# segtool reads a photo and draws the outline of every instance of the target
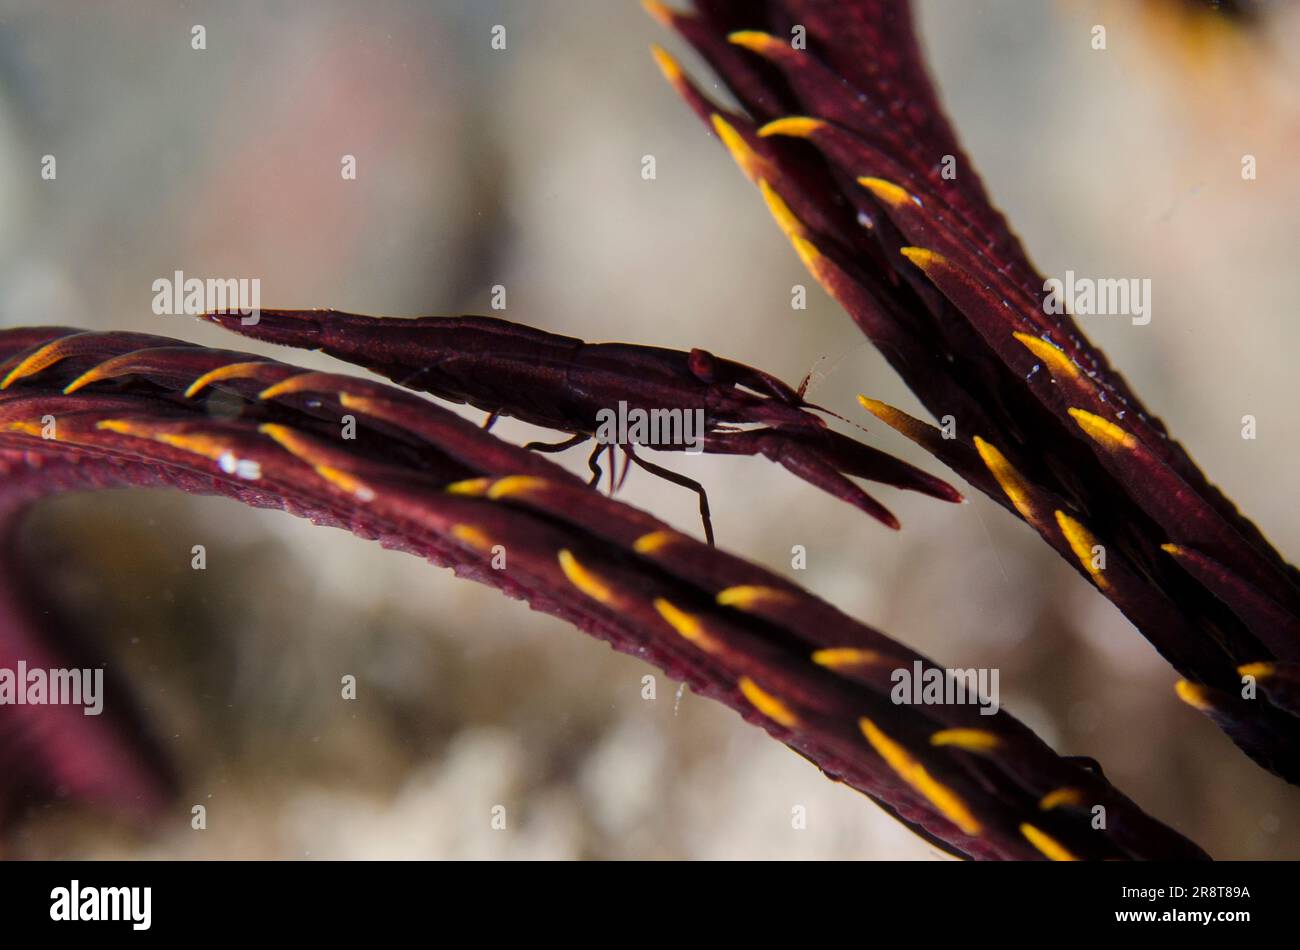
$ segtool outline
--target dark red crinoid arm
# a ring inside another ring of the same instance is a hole
[[[646,2],[651,15],[675,29],[705,57],[745,109],[744,115],[713,105],[662,49],[655,55],[671,84],[717,134],[765,200],[807,267],[876,345],[935,417],[953,416],[958,439],[945,442],[934,427],[865,398],[863,406],[923,446],[1025,521],[1116,604],[1183,676],[1178,695],[1210,715],[1253,759],[1291,781],[1300,781],[1300,719],[1274,696],[1300,654],[1300,591],[1295,570],[1212,484],[1067,315],[1046,312],[1044,281],[989,198],[940,108],[913,34],[910,6],[902,0],[699,0],[693,13]],[[1258,699],[1241,698],[1243,674],[1261,683]]]
[[[976,858],[1199,859],[1200,849],[1139,810],[1095,769],[1056,754],[1009,714],[981,715],[980,705],[897,705],[890,699],[892,669],[934,664],[776,575],[682,535],[643,512],[601,495],[543,457],[514,446],[414,394],[352,377],[304,371],[287,364],[135,334],[0,330],[0,367],[10,384],[0,392],[0,451],[10,467],[0,495],[14,510],[43,493],[124,485],[164,485],[291,512],[415,554],[507,593],[642,658],[757,723],[831,776],[860,790],[921,835],[952,852]],[[43,769],[70,768],[76,745],[51,746]],[[300,380],[293,393],[274,401],[257,398],[265,387],[289,378]],[[341,438],[344,413],[358,420],[356,439]],[[43,722],[4,720],[11,731],[43,729]],[[1092,828],[1096,805],[1106,809],[1105,828]],[[16,643],[14,628],[0,628],[2,642]],[[81,748],[100,739],[87,733],[75,738]],[[218,398],[221,412],[209,412],[208,399]]]

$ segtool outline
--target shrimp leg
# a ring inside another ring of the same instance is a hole
[[[715,545],[709,505],[706,491],[700,483],[680,474],[667,469],[640,457],[631,447],[627,446],[625,450],[631,462],[643,469],[666,480],[695,492],[699,499],[699,509],[707,541],[710,546]]]

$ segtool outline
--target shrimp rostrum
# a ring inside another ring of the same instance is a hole
[[[832,430],[801,393],[769,374],[696,348],[688,351],[625,343],[592,343],[496,318],[476,316],[403,318],[362,316],[330,310],[261,310],[255,321],[236,313],[209,313],[203,317],[252,339],[320,351],[375,372],[403,386],[489,412],[487,425],[504,415],[570,435],[558,443],[530,443],[530,448],[554,452],[596,439],[589,462],[593,484],[601,478],[600,456],[610,454],[610,483],[614,486],[614,452],[621,449],[625,457],[620,484],[631,463],[696,492],[707,537],[713,543],[707,496],[702,486],[639,455],[636,448],[766,456],[813,485],[896,529],[900,524],[891,512],[852,480],[853,476],[957,503],[963,497],[947,483],[903,461]],[[310,380],[285,379],[263,391],[263,399],[284,398],[311,391]]]

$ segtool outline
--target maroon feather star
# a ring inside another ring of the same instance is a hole
[[[0,497],[13,512],[44,494],[119,486],[167,486],[287,511],[408,551],[525,601],[654,664],[761,726],[833,777],[861,791],[922,836],[955,854],[984,859],[1200,859],[1203,851],[1148,816],[1109,784],[1093,762],[1061,757],[1004,711],[987,716],[974,704],[900,705],[891,700],[892,670],[933,663],[767,570],[682,535],[649,515],[601,494],[542,456],[507,443],[425,399],[390,386],[144,334],[79,332],[63,328],[0,330],[0,456],[7,469]],[[83,751],[101,741],[72,719],[58,721],[59,742],[40,745],[44,775],[64,774],[78,765]],[[161,786],[143,759],[137,759],[93,777],[92,788],[109,788],[125,774],[129,790]],[[10,744],[49,723],[4,719]],[[358,419],[356,439],[341,438],[343,415]],[[1093,828],[1097,806],[1106,810],[1105,827]],[[216,392],[222,411],[208,411]]]
[[[935,427],[864,397],[865,408],[921,445],[1028,524],[1109,598],[1185,678],[1176,686],[1179,697],[1211,717],[1253,759],[1291,782],[1300,782],[1300,717],[1295,695],[1300,676],[1300,592],[1296,571],[1207,478],[1066,313],[1052,313],[1044,281],[989,198],[940,108],[913,33],[910,5],[900,0],[700,0],[691,14],[648,0],[649,13],[678,32],[702,54],[746,111],[742,114],[712,104],[663,50],[654,51],[665,76],[722,141],[761,194],[806,266],[863,330],[936,418],[953,417],[957,439],[945,440]]]

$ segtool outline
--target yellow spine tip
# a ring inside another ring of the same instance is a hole
[[[751,181],[756,182],[769,172],[769,166],[765,159],[755,151],[734,125],[719,113],[712,113],[711,124],[718,137],[742,171]]]
[[[741,139],[734,126],[729,122],[719,113],[714,112],[710,117],[710,122],[716,134],[730,147],[730,142],[735,139]]]
[[[765,179],[759,178],[758,185],[760,192],[769,211],[778,224],[784,234],[790,237],[803,234],[804,230],[802,223],[775,189]]]
[[[291,386],[294,377],[289,378],[264,389],[257,394],[258,401],[265,401],[277,398],[279,396],[292,391]]]
[[[901,247],[900,253],[920,269],[924,271],[935,265],[945,263],[946,259],[936,252],[928,249],[917,247]]]
[[[683,80],[683,71],[676,59],[658,44],[652,44],[650,48],[652,57],[664,77],[671,83],[675,85]]]
[[[1056,861],[1078,861],[1076,857],[1056,840],[1032,825],[1023,822],[1020,826],[1020,831],[1024,836],[1034,847],[1051,860]]]
[[[754,585],[739,585],[722,590],[715,597],[718,604],[743,610],[747,610],[767,604],[783,604],[792,602],[791,594],[777,588]]]
[[[902,746],[887,736],[866,717],[859,719],[859,727],[868,742],[889,767],[914,789],[932,803],[939,812],[967,835],[978,835],[981,831],[981,826],[964,802],[956,793],[933,778],[921,762],[917,760]]]
[[[543,489],[550,484],[546,479],[535,476],[516,475],[504,477],[495,481],[487,491],[486,497],[493,500],[527,493]]]
[[[95,369],[91,369],[79,377],[68,384],[62,391],[64,395],[70,395],[91,384],[105,378]]]
[[[993,733],[984,730],[955,728],[938,731],[932,735],[930,740],[932,745],[938,747],[950,746],[973,752],[985,752],[998,748],[1002,741]]]
[[[565,549],[558,552],[557,558],[562,571],[569,582],[585,595],[603,605],[611,606],[616,603],[617,598],[612,588],[581,564],[569,550]]]
[[[1108,589],[1109,583],[1104,576],[1103,570],[1096,562],[1096,550],[1099,546],[1096,537],[1080,522],[1062,511],[1058,510],[1053,513],[1058,526],[1075,556],[1101,590]]]
[[[816,275],[823,255],[813,243],[801,235],[793,234],[790,239],[801,261],[809,271]]]
[[[1214,706],[1210,698],[1210,691],[1204,686],[1185,680],[1179,680],[1175,685],[1175,691],[1178,698],[1188,705],[1203,712],[1212,710]]]
[[[470,496],[481,496],[489,489],[493,480],[489,477],[478,477],[450,483],[445,487],[444,491],[451,494]]]
[[[3,428],[5,431],[18,432],[28,435],[42,437],[45,435],[44,428],[39,422],[19,420],[6,423]],[[52,437],[52,441],[58,441],[57,435]]]
[[[1027,520],[1034,521],[1036,514],[1032,504],[1030,491],[1027,483],[1004,455],[995,447],[976,435],[974,442],[976,449],[984,463],[1018,512]]]
[[[766,717],[787,728],[796,728],[799,724],[798,718],[786,704],[761,688],[749,677],[740,677],[737,685],[747,701]]]
[[[72,336],[62,337],[45,344],[25,358],[8,373],[0,383],[0,390],[7,389],[14,382],[36,374],[66,358],[77,349],[76,337],[81,334],[76,334]]]
[[[645,12],[663,26],[672,28],[674,16],[679,15],[676,11],[658,0],[641,0],[641,6]]]
[[[1086,435],[1111,450],[1136,448],[1138,440],[1124,429],[1103,417],[1079,408],[1071,408],[1067,411]]]
[[[808,117],[788,117],[774,120],[761,127],[757,132],[760,137],[782,136],[800,138],[808,138],[827,125],[824,121]]]
[[[368,502],[374,500],[376,493],[368,485],[353,475],[337,467],[325,465],[317,465],[313,468],[321,478],[348,494],[355,496],[359,501]]]
[[[480,529],[472,525],[460,524],[453,524],[450,529],[451,535],[458,540],[480,551],[488,551],[492,545],[490,538]]]
[[[1035,356],[1048,366],[1053,375],[1074,378],[1079,377],[1079,370],[1066,354],[1060,349],[1045,339],[1021,332],[1014,332],[1012,336]]]
[[[922,429],[917,421],[902,411],[884,402],[859,394],[857,398],[860,405],[878,419],[897,431],[901,432],[906,435],[912,436]]]
[[[659,530],[648,533],[637,538],[633,545],[634,552],[641,554],[655,554],[676,541],[680,540],[682,536],[673,531],[667,530]]]
[[[1080,790],[1072,787],[1063,787],[1052,791],[1043,796],[1039,803],[1039,808],[1044,811],[1049,811],[1062,806],[1080,806],[1083,802],[1083,795]]]
[[[912,200],[912,196],[903,188],[896,184],[887,180],[870,176],[857,178],[858,183],[869,191],[880,200],[893,207],[898,207]],[[903,249],[905,254],[907,249]]]
[[[218,381],[247,374],[254,367],[262,364],[254,363],[240,363],[236,364],[230,364],[205,373],[196,379],[186,390],[184,394],[186,398],[192,398],[212,383]]]
[[[1237,668],[1237,672],[1243,676],[1251,676],[1257,679],[1261,679],[1274,675],[1277,669],[1275,662],[1264,662],[1255,662],[1242,665]]]
[[[814,663],[832,670],[836,670],[876,664],[882,660],[881,655],[877,651],[857,648],[837,647],[820,649],[813,652],[811,658]]]
[[[656,598],[653,603],[656,610],[665,621],[681,636],[707,653],[716,653],[722,649],[722,644],[707,632],[699,618],[682,610],[664,598]]]
[[[873,415],[878,417],[889,408],[885,403],[868,397],[864,394],[858,394],[857,399],[862,407]]]
[[[762,31],[745,30],[733,32],[727,36],[728,42],[760,54],[764,54],[780,49],[782,45],[781,41],[774,36]]]

